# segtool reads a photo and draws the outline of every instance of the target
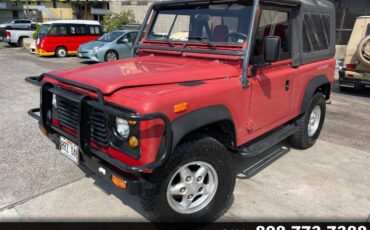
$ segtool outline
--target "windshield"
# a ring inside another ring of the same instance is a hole
[[[116,32],[111,32],[104,35],[99,38],[98,37],[98,41],[107,42],[111,42],[115,40],[119,37],[124,34],[124,32],[114,31]]]
[[[214,4],[187,6],[180,7],[176,5],[176,9],[159,9],[153,23],[148,36],[148,40],[159,40],[175,42],[176,41],[195,41],[206,42],[209,44],[215,44],[219,43],[228,44],[242,44],[247,40],[253,5],[248,1],[235,1],[237,2],[226,4]]]
[[[45,35],[46,36],[50,27],[50,25],[48,24],[45,24],[41,25],[41,26],[40,30],[38,34],[38,38],[42,39]]]

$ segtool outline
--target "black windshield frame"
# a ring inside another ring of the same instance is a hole
[[[248,34],[251,34],[252,30],[251,27],[255,18],[256,14],[255,13],[256,1],[251,0],[246,3],[248,1],[238,0],[233,1],[215,0],[211,1],[211,0],[204,1],[194,0],[185,0],[180,2],[175,1],[169,2],[160,2],[152,4],[148,11],[146,16],[143,22],[141,29],[133,47],[133,53],[135,56],[138,49],[161,50],[169,51],[188,52],[210,54],[227,55],[244,57],[247,52],[248,48],[245,47],[244,44],[229,43],[215,43],[216,46],[222,47],[222,49],[212,48],[206,49],[204,48],[205,44],[200,41],[193,40],[185,42],[177,41],[173,41],[176,43],[180,43],[184,44],[182,48],[178,47],[158,45],[156,42],[166,42],[165,40],[161,41],[148,39],[147,33],[146,32],[152,29],[144,25],[148,25],[150,22],[150,27],[152,27],[157,13],[160,9],[177,9],[183,7],[189,7],[191,4],[191,7],[204,5],[229,4],[251,5],[251,13],[249,16],[250,18],[248,28]],[[199,47],[188,48],[186,44],[199,45]],[[144,41],[144,43],[140,45],[140,41]],[[233,48],[237,48],[239,50],[231,50]],[[224,50],[228,48],[229,46],[230,50]],[[250,40],[248,36],[247,41]]]

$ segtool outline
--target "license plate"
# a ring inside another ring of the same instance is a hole
[[[59,149],[61,154],[65,156],[72,161],[77,164],[79,163],[79,150],[78,146],[69,140],[61,136],[60,135]]]

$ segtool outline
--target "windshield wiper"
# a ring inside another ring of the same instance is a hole
[[[188,37],[188,40],[196,40],[202,42],[204,44],[205,44],[214,49],[215,48],[216,48],[215,44],[214,44],[210,41],[208,37]]]
[[[176,44],[172,41],[173,40],[169,38],[165,40],[167,42],[170,47],[174,47],[175,45]]]

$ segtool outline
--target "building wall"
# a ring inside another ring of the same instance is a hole
[[[145,17],[147,11],[149,7],[154,1],[152,0],[131,0],[133,1],[127,0],[123,0],[119,1],[111,1],[110,4],[110,10],[114,13],[119,13],[123,11],[124,10],[132,10],[134,13],[136,22],[142,23]]]
[[[58,2],[57,1],[56,8],[53,7],[53,3],[51,2],[43,2],[42,6],[43,5],[59,19],[74,19],[73,10],[70,3]],[[46,18],[46,15],[43,15],[43,17],[45,16]]]
[[[23,6],[21,2],[12,2],[8,0],[0,0],[0,23],[6,22],[6,21],[18,18],[24,18]]]

